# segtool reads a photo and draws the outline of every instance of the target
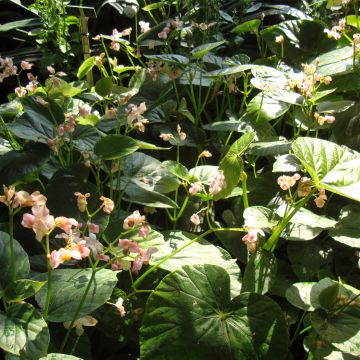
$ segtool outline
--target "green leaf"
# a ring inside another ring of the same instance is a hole
[[[18,302],[28,298],[34,295],[44,286],[46,282],[40,282],[32,280],[26,279],[21,279],[15,281],[11,283],[5,288],[4,295],[5,301],[9,302]]]
[[[57,353],[52,353],[50,354],[49,354],[45,357],[40,358],[39,360],[82,360],[81,358],[70,355]]]
[[[217,358],[238,360],[243,359],[279,359],[284,357],[287,351],[288,336],[285,322],[282,311],[274,301],[262,295],[249,293],[242,294],[230,301],[230,279],[225,270],[217,266],[211,265],[197,265],[195,266],[186,266],[166,276],[151,295],[148,300],[140,333],[140,354],[142,359],[194,359],[201,360]]]
[[[92,69],[96,64],[96,61],[94,56],[92,56],[85,60],[80,66],[78,70],[77,75],[78,79],[81,79],[87,75]]]
[[[4,32],[17,29],[29,27],[31,28],[35,28],[40,25],[41,25],[41,19],[39,18],[27,18],[27,19],[15,21],[7,22],[3,24],[0,25],[0,32]]]
[[[216,48],[224,44],[226,42],[223,40],[221,41],[210,43],[204,44],[197,47],[192,50],[191,53],[195,58],[202,58],[203,56],[211,51]]]
[[[110,77],[104,77],[97,81],[95,85],[95,89],[96,93],[104,97],[110,94],[112,90],[113,84],[112,78]]]
[[[284,21],[277,25],[271,26],[261,31],[261,35],[272,52],[280,56],[282,51],[281,44],[276,42],[276,37],[282,35],[284,38],[283,49],[284,47],[284,57],[296,60],[309,58],[311,56],[316,56],[328,50],[332,47],[332,43],[324,32],[325,25],[321,21],[304,19],[302,20],[296,20]]]
[[[7,285],[11,283],[11,271],[10,248],[10,240],[8,234],[0,231],[0,270],[1,268],[0,277],[0,290],[5,289]],[[30,269],[29,259],[27,254],[20,244],[14,238],[15,271],[16,279],[20,279],[25,278],[28,276]]]
[[[49,148],[47,145],[34,143],[30,143],[25,145],[22,151],[9,151],[0,157],[0,174],[1,182],[6,185],[10,185],[15,183],[30,182],[41,172],[41,166],[47,162],[50,156]]]
[[[101,138],[101,136],[98,130],[92,126],[87,126],[77,125],[73,134],[73,143],[75,148],[82,152],[87,151],[93,151],[95,145]],[[88,118],[91,116],[93,115],[89,115]]]
[[[256,143],[251,144],[250,149],[251,153],[255,155],[264,156],[270,156],[268,155],[274,156],[288,153],[291,147],[291,144],[286,138],[282,137],[277,137],[273,138],[269,138],[264,141],[254,142]]]
[[[359,29],[360,27],[360,18],[358,16],[354,15],[347,15],[346,18],[346,24],[354,27]]]
[[[60,322],[71,321],[75,315],[79,318],[89,314],[102,305],[110,298],[112,291],[117,282],[117,277],[116,272],[109,270],[103,269],[96,271],[88,292],[86,296],[79,312],[77,313],[78,306],[85,293],[87,287],[92,275],[92,269],[57,269],[52,271],[51,278],[52,284],[50,294],[50,303],[48,315],[48,320],[54,322]],[[35,297],[41,308],[43,308],[47,289],[45,285]],[[46,279],[48,274],[41,274],[35,277],[38,280]]]
[[[291,285],[286,291],[286,298],[292,305],[305,311],[314,311],[315,309],[312,304],[311,299],[311,293],[313,286],[317,283],[313,282],[302,282],[300,283],[296,283]]]
[[[310,175],[316,186],[346,197],[355,200],[360,201],[360,154],[356,152],[340,146],[334,143],[325,140],[310,138],[298,138],[293,143],[292,148],[294,153],[301,162]]]
[[[223,170],[224,173],[226,186],[217,194],[213,197],[216,200],[223,198],[230,194],[239,181],[243,170],[243,162],[241,156],[248,148],[253,140],[255,135],[252,131],[248,133],[243,135],[237,140],[233,143],[222,160],[219,165],[220,170]]]
[[[277,272],[277,261],[275,256],[271,253],[265,250],[260,249],[251,255],[250,259],[247,264],[244,275],[243,280],[243,285],[242,292],[252,292],[260,294],[264,294],[268,292],[274,282]]]
[[[341,48],[330,51],[323,54],[318,57],[320,62],[317,68],[316,72],[321,75],[330,75],[332,76],[336,74],[340,74],[349,71],[353,69],[353,46],[347,46],[342,48]]]
[[[250,20],[240,24],[235,27],[230,31],[233,33],[241,33],[252,32],[257,31],[261,23],[261,20],[259,19],[253,19],[255,20]]]
[[[169,160],[162,162],[161,165],[163,168],[170,172],[174,175],[181,179],[185,180],[189,178],[190,176],[188,169],[183,165],[182,164],[175,161]]]
[[[239,295],[241,288],[241,279],[240,270],[234,259],[224,250],[212,244],[204,239],[202,239],[189,245],[179,252],[175,254],[160,265],[161,268],[170,272],[175,271],[185,265],[211,264],[220,266],[226,270],[231,280],[231,287],[230,287],[232,296],[236,296]],[[152,255],[151,262],[150,260],[151,265],[155,265],[164,259],[168,255],[185,245],[190,243],[196,236],[196,235],[182,231],[170,231],[165,233],[165,242],[163,245],[157,246],[158,251]]]
[[[245,209],[243,214],[244,220],[244,226],[246,227],[267,228],[271,228],[279,222],[274,218],[274,212],[266,207],[260,206],[252,206]]]
[[[189,63],[189,59],[185,56],[180,55],[176,54],[164,54],[160,55],[145,55],[147,59],[157,61],[173,65],[183,66],[188,64]]]
[[[289,172],[294,172],[299,171],[302,169],[302,165],[298,160],[295,155],[291,154],[285,154],[277,157],[276,156],[276,160],[273,164],[273,172],[282,172],[280,173]]]
[[[187,106],[186,99],[184,98],[183,97],[180,101],[180,103],[177,111],[184,116],[190,121],[194,124],[195,123],[195,119],[193,115],[189,110]]]
[[[272,98],[268,96],[264,93],[258,93],[249,103],[247,109],[247,114],[251,119],[256,121],[263,120],[269,121],[279,117],[287,112],[290,106],[290,104]]]
[[[354,248],[360,248],[360,235],[359,230],[358,221],[360,214],[360,207],[353,205],[348,205],[341,210],[339,218],[337,223],[332,227],[328,229],[329,235],[335,240],[341,243]]]
[[[50,339],[49,331],[46,323],[40,314],[35,309],[33,306],[27,303],[21,303],[19,304],[12,304],[7,310],[6,314],[0,312],[0,347],[11,354],[18,355],[25,359],[36,360],[45,355],[46,355]]]
[[[100,157],[105,160],[112,160],[121,158],[130,154],[136,151],[139,147],[136,141],[130,137],[118,134],[112,134],[104,137],[99,140],[95,145],[94,149],[94,153]]]

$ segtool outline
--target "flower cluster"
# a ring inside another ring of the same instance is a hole
[[[147,236],[149,229],[144,215],[140,215],[140,212],[136,209],[132,214],[125,218],[125,219],[123,223],[123,228],[126,230],[134,229],[135,228],[139,228],[138,236],[143,237]]]
[[[120,32],[115,28],[112,32],[111,43],[110,48],[115,51],[119,51],[120,50],[120,46],[119,41],[121,37],[130,35],[132,31],[132,27],[125,29],[124,30]]]
[[[224,186],[225,184],[225,178],[223,170],[218,170],[214,176],[210,185],[209,189],[209,193],[212,195],[214,195],[220,192]]]
[[[335,122],[335,117],[331,115],[321,115],[316,112],[315,111],[314,117],[319,124],[319,125],[323,125],[325,123],[331,124]]]
[[[128,105],[126,110],[127,118],[127,123],[131,126],[136,126],[137,128],[140,132],[144,132],[145,130],[145,126],[143,126],[149,122],[143,115],[147,109],[146,106],[145,102],[143,102],[139,104],[141,105],[130,104]]]
[[[330,29],[324,29],[324,31],[328,36],[328,38],[334,38],[335,40],[339,40],[341,37],[342,32],[345,30],[346,22],[346,20],[345,19],[341,19],[340,21],[339,19],[338,25],[332,27],[330,31]]]
[[[281,176],[277,179],[277,182],[281,189],[286,191],[287,190],[294,186],[296,183],[301,177],[301,176],[297,173],[290,177],[290,176],[283,175]]]
[[[16,75],[17,71],[17,65],[16,67],[13,63],[13,60],[10,58],[9,57],[3,58],[0,57],[0,68],[2,71],[0,74],[0,83],[2,83],[4,79],[9,77],[13,75]]]

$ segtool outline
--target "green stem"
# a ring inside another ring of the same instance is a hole
[[[248,208],[249,206],[248,198],[247,193],[247,174],[243,171],[241,175],[242,188],[243,192],[242,196],[243,198],[244,209]]]
[[[151,267],[145,272],[132,284],[132,287],[135,291],[139,287],[145,278],[153,272],[166,261],[192,244],[198,241],[208,235],[214,232],[227,231],[232,231],[245,232],[244,228],[221,228],[217,229],[213,228],[208,230],[203,233],[179,248],[170,254],[166,256],[156,264]]]
[[[13,211],[12,204],[10,204],[9,209],[9,232],[10,250],[11,270],[11,279],[13,283],[16,279],[16,265],[15,261],[14,244],[14,235],[13,237],[14,229],[14,224],[13,219],[14,215]]]
[[[300,328],[303,322],[303,320],[306,314],[306,311],[304,311],[298,323],[294,334],[290,342],[289,349],[295,341],[299,335]]]
[[[46,246],[46,250],[47,268],[47,286],[45,302],[44,307],[43,315],[46,321],[48,315],[48,311],[50,302],[51,286],[51,274],[50,255],[50,247],[49,236],[49,232],[46,236],[45,242]]]
[[[82,307],[88,293],[90,289],[92,283],[95,277],[96,269],[92,269],[92,274],[90,278],[86,288],[84,294],[81,299],[76,310],[72,320],[60,347],[60,353],[62,353],[66,345],[72,329],[74,324],[78,317],[78,315]]]

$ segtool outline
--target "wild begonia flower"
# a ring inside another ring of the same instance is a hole
[[[51,230],[55,227],[55,220],[53,216],[49,214],[49,209],[44,206],[32,206],[32,214],[27,213],[23,214],[22,226],[32,229],[35,233],[36,240],[41,241],[44,236]]]
[[[311,193],[313,183],[311,179],[306,177],[302,177],[299,182],[298,185],[297,189],[297,193],[299,197],[304,197]]]
[[[64,217],[60,216],[62,217],[56,217],[55,220],[55,226],[62,229],[63,230],[68,234],[71,232],[73,226],[74,227],[78,227],[79,224],[78,223],[75,219],[71,218]]]
[[[223,187],[225,182],[225,178],[223,170],[218,170],[214,176],[209,188],[209,193],[212,195],[214,195],[218,193],[222,190]]]
[[[123,223],[123,228],[126,230],[134,228],[137,225],[141,225],[146,222],[145,216],[141,216],[139,211],[137,210],[136,209],[133,213],[126,218],[125,219]]]
[[[21,60],[21,68],[24,70],[31,70],[31,69],[33,65],[34,64],[32,64],[28,62],[23,60],[22,62]]]
[[[204,157],[208,158],[212,157],[212,154],[207,150],[205,150],[201,152],[199,156],[199,158]]]
[[[118,245],[121,249],[122,248],[124,255],[128,255],[131,253],[136,253],[140,252],[140,245],[136,242],[134,242],[128,239],[120,239]]]
[[[158,137],[162,138],[163,141],[168,141],[173,138],[173,135],[170,133],[163,133]]]
[[[121,317],[123,317],[127,314],[126,313],[125,309],[123,305],[124,299],[120,297],[119,297],[115,304],[114,305],[119,311]]]
[[[140,237],[144,237],[148,235],[149,233],[149,228],[147,224],[146,223],[142,225],[138,232],[138,236]]]
[[[100,241],[98,241],[95,234],[91,233],[90,233],[88,237],[84,237],[84,241],[86,242],[86,247],[91,251],[94,258],[97,259],[103,255],[102,253],[104,249],[104,248]],[[108,261],[108,256],[107,259]]]
[[[195,225],[200,225],[201,221],[199,216],[198,214],[194,214],[190,217],[190,221]]]
[[[136,273],[138,273],[141,269],[143,265],[143,264],[148,265],[152,255],[153,254],[158,251],[155,247],[151,247],[146,250],[140,249],[140,257],[134,260],[133,262],[132,271]]]
[[[55,70],[54,67],[50,66],[47,66],[47,69],[50,74],[55,74]]]
[[[280,44],[284,43],[284,36],[282,35],[277,36],[275,38],[275,42]]]
[[[27,92],[25,88],[21,87],[16,87],[14,91],[17,97],[21,97],[25,96]]]
[[[297,183],[295,182],[301,178],[301,176],[297,173],[292,176],[287,176],[285,175],[278,177],[277,182],[282,190],[287,190],[294,186]]]
[[[115,205],[113,201],[109,198],[102,196],[101,195],[100,200],[103,201],[102,207],[103,205],[103,211],[108,214],[110,214],[113,210]]]
[[[3,184],[4,195],[0,196],[0,202],[8,206],[11,202],[15,194],[15,187],[11,186],[9,188],[7,187]]]
[[[150,30],[150,26],[149,22],[139,21],[139,25],[141,30],[141,33],[144,33]]]
[[[318,188],[319,196],[315,198],[314,202],[318,208],[323,208],[327,199],[327,195],[325,193],[325,189],[321,188]]]
[[[88,204],[86,199],[89,197],[90,197],[90,193],[82,194],[79,192],[75,192],[74,194],[77,198],[77,206],[80,212],[85,212],[87,205]]]
[[[334,116],[330,115],[321,115],[316,112],[314,115],[314,116],[316,120],[319,124],[319,125],[323,125],[325,123],[332,124],[336,120]]]
[[[131,261],[127,260],[120,259],[116,260],[113,260],[111,263],[111,269],[114,271],[123,270],[127,271],[131,269]]]
[[[99,225],[98,225],[94,223],[88,223],[87,225],[90,233],[97,234],[99,233]]]
[[[256,244],[258,240],[258,234],[259,234],[263,236],[265,235],[263,231],[261,229],[254,227],[250,227],[246,229],[247,233],[242,239],[246,245],[249,252],[254,252],[256,249]]]
[[[181,141],[184,141],[185,140],[187,136],[186,133],[185,133],[181,131],[181,127],[178,123],[177,126],[177,132]]]
[[[85,316],[74,321],[72,328],[76,327],[75,328],[76,335],[79,337],[83,335],[84,331],[83,326],[96,326],[96,325],[98,321],[93,317],[89,315]],[[69,329],[71,324],[71,321],[67,322],[64,322],[63,324],[66,329]]]
[[[132,30],[132,28],[130,27],[128,28],[123,30],[121,34],[123,35],[121,36],[129,36],[131,34]]]
[[[117,109],[115,108],[110,108],[105,111],[105,118],[108,119],[114,119],[116,117],[117,113]]]
[[[192,186],[189,189],[189,193],[192,195],[194,195],[202,190],[203,187],[201,182],[196,182],[190,185]]]

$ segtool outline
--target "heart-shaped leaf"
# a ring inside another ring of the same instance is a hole
[[[241,359],[281,359],[285,357],[287,352],[287,329],[282,311],[274,301],[261,294],[245,293],[230,301],[230,279],[225,270],[217,266],[211,265],[198,265],[194,266],[186,266],[166,276],[158,286],[148,300],[140,333],[141,353],[141,358],[145,360],[150,359],[170,358],[176,360],[188,359],[207,360],[211,358],[240,360]]]
[[[130,137],[118,134],[112,134],[104,137],[99,140],[95,145],[94,150],[95,154],[99,156],[105,160],[112,160],[121,158],[134,152],[140,147],[135,140]]]

